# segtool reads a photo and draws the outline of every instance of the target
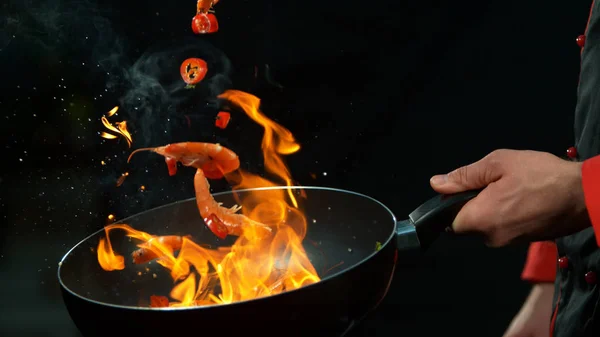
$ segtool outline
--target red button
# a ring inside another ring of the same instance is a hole
[[[577,151],[575,147],[571,147],[567,149],[567,156],[572,159],[575,159],[577,156]]]
[[[567,257],[562,257],[558,259],[559,268],[564,269],[568,268],[569,264],[569,261]]]
[[[584,35],[579,35],[576,39],[576,43],[577,43],[579,47],[583,48],[585,44],[586,38],[586,36]]]
[[[588,284],[596,284],[597,280],[597,278],[595,272],[591,271],[585,274],[585,279]]]

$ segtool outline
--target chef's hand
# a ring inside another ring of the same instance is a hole
[[[550,324],[552,312],[552,305],[554,289],[554,284],[550,283],[541,283],[534,286],[519,312],[513,319],[503,337],[549,337],[550,333]]]
[[[477,162],[457,169],[445,175],[437,175],[431,178],[431,185],[438,193],[449,194],[468,190],[484,188],[479,195],[468,202],[458,214],[452,225],[454,232],[459,233],[474,232],[484,234],[489,246],[496,247],[503,246],[516,241],[538,241],[552,239],[579,231],[591,225],[585,204],[581,176],[581,163],[563,160],[549,153],[532,151],[496,150]]]

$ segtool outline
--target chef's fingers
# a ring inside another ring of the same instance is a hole
[[[436,192],[444,194],[451,194],[471,190],[484,188],[491,183],[498,180],[502,175],[501,161],[499,160],[497,152],[493,152],[482,159],[469,165],[461,167],[445,175],[435,175],[430,180],[430,185]]]
[[[486,245],[494,247],[504,245],[502,234],[497,232],[498,225],[497,220],[504,218],[504,215],[499,213],[501,209],[498,205],[498,200],[496,197],[498,193],[496,186],[490,186],[483,190],[479,195],[472,199],[464,205],[455,218],[452,224],[453,231],[457,233],[476,233],[481,234],[485,237]]]

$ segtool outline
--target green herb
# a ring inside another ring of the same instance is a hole
[[[382,246],[381,242],[377,241],[376,240],[375,250],[378,251],[382,248]]]

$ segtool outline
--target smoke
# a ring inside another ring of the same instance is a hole
[[[218,103],[216,96],[221,93],[231,84],[229,78],[231,70],[231,65],[225,55],[209,44],[197,38],[184,38],[173,42],[155,44],[130,65],[122,58],[119,49],[101,59],[98,63],[111,74],[106,86],[112,88],[117,87],[124,92],[120,99],[120,107],[127,112],[127,118],[133,126],[137,127],[138,134],[142,136],[145,144],[156,143],[166,135],[173,133],[176,125],[168,122],[170,117],[181,116],[187,109],[189,114],[202,114],[204,109],[211,110],[211,120],[215,117],[211,109],[217,109]],[[180,67],[183,61],[192,57],[201,58],[207,62],[208,72],[204,80],[193,89],[186,89],[180,74]],[[137,146],[142,146],[139,141]]]
[[[231,65],[226,56],[199,36],[192,35],[178,40],[165,36],[169,42],[160,42],[160,37],[153,36],[145,46],[138,36],[128,35],[122,31],[127,28],[134,33],[139,31],[132,29],[130,22],[115,21],[119,10],[107,4],[101,7],[92,0],[9,0],[0,5],[0,53],[7,57],[10,49],[16,55],[24,52],[24,46],[52,65],[64,60],[80,59],[90,66],[90,74],[81,74],[96,82],[101,80],[106,93],[118,97],[119,116],[128,121],[128,125],[136,134],[136,147],[163,141],[175,132],[176,124],[168,122],[170,118],[185,115],[205,115],[214,118],[214,111],[217,107],[217,96],[230,85]],[[181,63],[192,56],[206,60],[209,69],[205,79],[192,90],[187,89],[179,73]],[[99,115],[106,111],[98,111]]]
[[[0,52],[4,51],[9,48],[14,41],[24,42],[41,52],[49,53],[67,49],[69,46],[77,48],[86,41],[77,41],[77,37],[86,32],[85,27],[89,24],[87,20],[94,17],[99,17],[103,14],[93,3],[85,1],[43,0],[36,1],[30,0],[5,0],[1,6],[0,13]]]

